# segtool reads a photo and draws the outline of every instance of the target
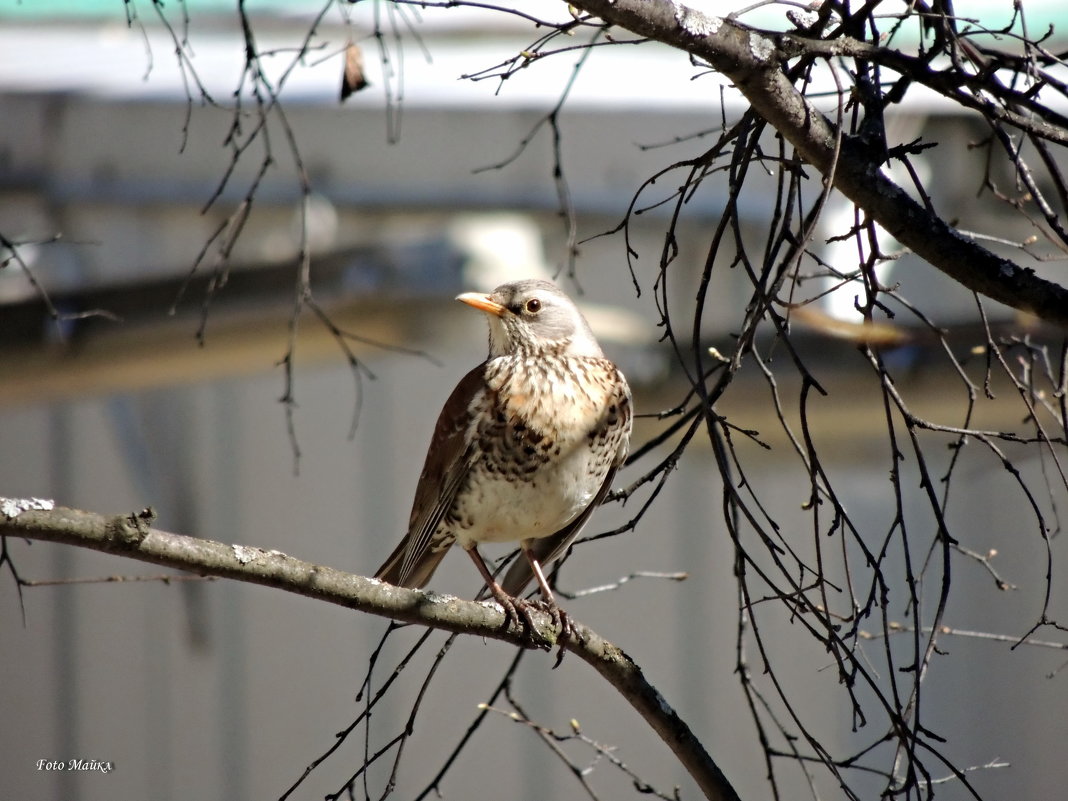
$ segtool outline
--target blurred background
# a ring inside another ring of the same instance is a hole
[[[166,26],[151,3],[4,1],[0,16],[0,228],[62,315],[104,308],[123,318],[55,321],[22,266],[10,258],[0,272],[0,495],[41,497],[110,515],[153,506],[163,529],[264,547],[359,574],[374,571],[400,538],[434,419],[457,379],[485,355],[485,321],[451,299],[522,276],[557,276],[567,266],[568,228],[559,215],[549,130],[499,170],[560,96],[575,63],[569,55],[546,60],[504,82],[459,80],[528,46],[530,27],[500,15],[408,9],[384,26],[418,30],[423,44],[390,49],[391,74],[368,35],[385,6],[340,4],[320,20],[316,48],[285,74],[321,3],[249,2],[258,44],[266,52],[313,191],[303,219],[296,163],[279,128],[272,129],[274,166],[263,177],[221,290],[209,296],[214,249],[187,283],[197,256],[247,194],[265,154],[253,150],[205,211],[231,161],[231,110],[204,104],[198,87],[227,105],[240,82],[244,42],[232,1],[200,0],[165,8]],[[0,583],[0,797],[13,799],[278,798],[360,711],[355,696],[386,621],[233,582],[95,583],[17,589],[5,566]],[[569,591],[609,583],[635,571],[687,571],[687,582],[646,579],[566,602],[572,614],[629,652],[704,742],[744,798],[766,797],[765,764],[734,673],[738,600],[714,459],[700,446],[691,448],[635,531],[579,549],[560,577]],[[686,55],[660,47],[609,48],[585,65],[560,118],[566,176],[581,238],[616,228],[640,183],[662,165],[693,155],[677,138],[717,128],[744,108],[712,75],[697,81]],[[1068,697],[1057,651],[960,638],[928,676],[925,725],[953,738],[947,749],[963,766],[1011,763],[969,776],[989,798],[1053,799],[1068,785]],[[630,221],[637,297],[620,234],[582,243],[575,282],[559,279],[583,307],[605,348],[629,376],[640,414],[678,404],[686,385],[660,335],[652,292],[668,211],[655,208]],[[1001,550],[998,568],[1019,589],[1002,593],[978,565],[957,574],[949,618],[956,627],[1021,635],[1041,604],[1045,555],[1017,495],[1005,496],[1002,466],[987,460],[972,469],[950,514],[975,551]],[[812,428],[854,517],[884,532],[891,511],[881,402],[853,348],[812,335],[808,355],[831,394],[813,407]],[[698,795],[666,748],[577,658],[550,672],[551,656],[528,654],[515,681],[515,694],[540,723],[566,733],[571,719],[661,792]],[[458,642],[434,680],[399,775],[397,798],[412,798],[428,783],[514,656],[510,647],[466,638]],[[565,767],[523,726],[494,715],[441,784],[446,798],[585,798]],[[962,180],[936,181],[938,199],[980,231],[1004,212],[976,190],[981,165],[966,145],[982,134],[971,121],[933,102],[894,119],[897,138],[938,140],[937,168]],[[752,449],[750,468],[786,519],[809,495],[759,378],[740,379],[720,410],[739,426],[760,431],[773,450]],[[788,620],[764,625],[797,668],[788,676],[803,710],[832,741],[867,743],[882,733],[859,730],[827,660]],[[425,352],[429,357],[350,342],[365,369],[355,378],[333,336],[306,312],[292,358],[296,457],[281,403],[304,218],[316,299],[340,326],[374,342]],[[158,569],[72,548],[9,541],[12,563],[27,580],[159,574]],[[726,199],[726,182],[695,194],[681,223],[668,301],[687,314],[713,225]],[[908,257],[894,265],[894,280],[920,289],[927,312],[943,326],[974,319],[974,299]],[[932,416],[962,400],[942,361],[911,350],[903,387]],[[749,292],[743,276],[720,269],[705,332],[710,345],[727,342]],[[362,761],[364,742],[356,736],[296,791],[295,798],[317,798],[337,789]],[[362,44],[369,87],[339,104],[342,50],[353,37]],[[478,586],[468,559],[448,557],[431,588],[470,597]],[[375,737],[404,725],[415,682],[375,716]],[[37,771],[37,761],[78,758],[114,762],[109,774]],[[601,759],[592,780],[606,798],[631,792],[630,780]],[[588,532],[612,529],[638,510],[638,500],[596,514]],[[743,202],[758,236],[771,213],[771,201],[750,193]],[[993,405],[976,424],[1012,426],[1019,408]],[[1052,617],[1068,618],[1065,594],[1056,586]],[[192,63],[175,58],[175,36],[191,43]],[[827,314],[848,316],[852,299],[827,302]],[[965,790],[950,781],[938,795],[963,799]],[[1040,481],[1042,464],[1024,462],[1024,474]],[[655,421],[642,421],[635,442],[651,435]],[[574,758],[593,764],[596,754],[578,747]],[[1014,316],[992,307],[995,323]]]

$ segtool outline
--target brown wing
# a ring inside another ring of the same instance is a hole
[[[471,404],[483,385],[484,363],[463,377],[446,402],[439,416],[417,486],[410,517],[408,532],[376,574],[376,578],[399,586],[419,588],[427,584],[448,548],[433,550],[431,544],[433,534],[450,507],[471,466],[472,450],[465,441],[471,418]]]

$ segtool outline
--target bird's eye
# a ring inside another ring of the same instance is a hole
[[[535,298],[532,298],[526,302],[525,306],[526,312],[533,314],[539,311],[541,307],[541,303],[539,299]]]

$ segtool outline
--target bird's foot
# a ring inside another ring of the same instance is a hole
[[[540,600],[529,602],[551,616],[554,626],[559,629],[557,640],[559,648],[556,660],[553,666],[553,670],[560,665],[567,649],[568,642],[575,633],[568,613],[553,601]]]
[[[548,650],[551,646],[551,642],[545,639],[539,632],[532,614],[533,603],[524,599],[514,598],[508,595],[505,591],[498,586],[495,588],[491,587],[492,594],[497,602],[502,606],[505,616],[505,620],[503,628],[507,629],[513,624],[523,629],[533,646]]]

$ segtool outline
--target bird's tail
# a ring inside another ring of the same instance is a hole
[[[383,565],[375,573],[375,578],[397,586],[409,588],[422,588],[428,583],[444,555],[450,549],[444,548],[436,551],[427,548],[414,564],[407,570],[403,570],[409,537],[404,537]]]

